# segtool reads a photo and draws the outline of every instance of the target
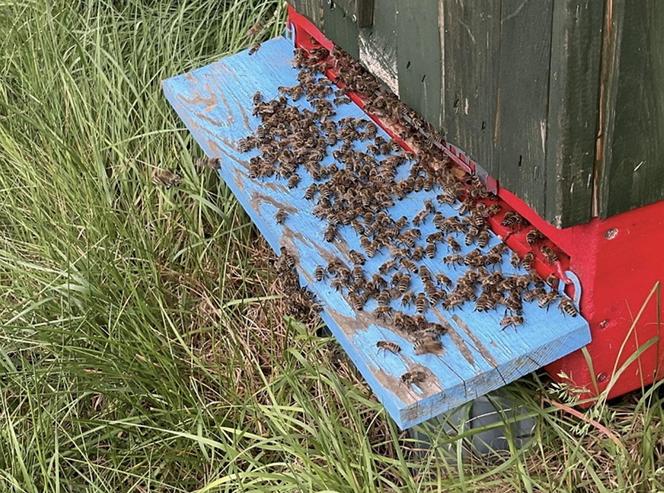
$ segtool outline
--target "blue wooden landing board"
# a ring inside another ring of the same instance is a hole
[[[326,265],[331,258],[338,257],[350,264],[347,253],[351,249],[362,251],[357,234],[350,228],[341,228],[340,238],[331,244],[323,240],[324,223],[312,214],[314,202],[303,199],[304,191],[313,181],[307,173],[300,173],[302,180],[296,188],[288,189],[283,181],[275,178],[251,180],[248,175],[248,160],[258,152],[241,153],[237,149],[238,140],[252,133],[260,122],[252,113],[252,96],[259,90],[267,100],[278,96],[278,87],[296,85],[297,71],[291,67],[293,44],[283,37],[266,42],[254,55],[242,52],[196,70],[164,81],[163,86],[167,98],[207,155],[221,160],[220,175],[275,251],[284,245],[296,256],[301,283],[314,292],[325,308],[321,316],[400,428],[408,428],[500,387],[591,342],[588,324],[581,316],[565,317],[555,306],[548,311],[538,308],[536,303],[524,303],[525,324],[517,328],[499,329],[503,311],[476,312],[472,303],[466,303],[461,310],[446,312],[440,305],[426,312],[430,320],[447,322],[452,329],[442,337],[443,354],[416,355],[408,336],[386,326],[371,314],[376,302],[371,301],[361,312],[354,311],[343,292],[337,292],[326,282],[315,282],[313,272],[318,264]],[[435,197],[441,190],[415,192],[395,205],[389,212],[395,218],[404,215],[411,218],[420,210],[425,199]],[[441,258],[449,253],[446,246],[440,244],[436,258],[422,260],[433,273],[443,272],[455,281],[463,271],[443,265]],[[403,373],[417,368],[426,370],[429,376],[421,387],[404,385],[399,378]],[[337,119],[349,116],[368,118],[356,105],[348,104],[337,108]],[[368,260],[364,270],[369,277],[390,255],[383,252]],[[375,343],[380,340],[394,341],[402,347],[400,355],[378,350]],[[290,212],[284,224],[276,224],[274,212],[281,206]],[[430,216],[421,228],[423,238],[435,230]],[[448,206],[436,206],[448,217],[459,213]],[[499,268],[507,273],[522,272],[505,262]],[[500,239],[492,237],[487,249],[498,243]],[[393,307],[413,314],[414,308],[404,310],[394,302]],[[416,278],[415,292],[421,291],[421,282]],[[310,107],[303,97],[296,105]],[[323,163],[332,163],[331,151]],[[462,254],[472,250],[474,246],[463,247]],[[362,150],[365,144],[355,143],[356,148]],[[388,139],[387,135],[379,129],[379,134]]]

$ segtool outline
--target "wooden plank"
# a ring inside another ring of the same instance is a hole
[[[439,17],[438,0],[419,0],[415,2],[397,2],[397,63],[399,90],[400,98],[407,104],[438,129],[441,129],[442,83],[442,67],[440,35],[437,21]]]
[[[525,324],[517,329],[501,330],[499,324],[502,313],[474,311],[474,306],[466,305],[451,314],[437,307],[426,313],[431,321],[448,321],[452,330],[442,338],[444,354],[415,355],[409,335],[373,317],[374,300],[363,311],[355,311],[346,300],[346,293],[336,291],[326,282],[313,282],[315,266],[337,256],[349,263],[347,252],[351,249],[361,250],[358,237],[352,228],[342,228],[340,240],[328,244],[323,238],[325,225],[313,213],[313,203],[303,198],[304,189],[312,183],[311,177],[303,173],[300,185],[291,190],[278,178],[255,180],[248,177],[248,161],[257,151],[242,154],[235,149],[235,142],[251,133],[260,122],[251,113],[251,97],[258,89],[267,99],[278,95],[278,87],[296,84],[296,72],[291,65],[292,45],[287,39],[279,38],[265,43],[257,53],[251,56],[245,51],[202,68],[164,81],[163,85],[166,96],[206,154],[223,160],[219,173],[274,250],[286,246],[298,260],[299,281],[314,292],[324,307],[322,317],[399,427],[407,428],[455,407],[518,378],[585,345],[590,340],[588,324],[582,317],[566,317],[557,309],[546,311],[529,302],[524,305]],[[422,208],[423,201],[442,192],[440,188],[410,194],[388,211],[393,217],[412,216]],[[406,370],[425,367],[430,374],[422,389],[412,388],[400,383],[400,377]],[[441,272],[457,280],[461,272],[443,264],[441,257],[450,252],[441,245],[437,257],[422,261],[434,274]],[[347,117],[368,118],[356,105],[345,105],[338,108],[336,119]],[[402,347],[401,355],[378,352],[375,343],[380,340],[394,341]],[[383,252],[368,260],[364,267],[368,275],[372,275],[390,254]],[[274,222],[274,214],[279,206],[291,211],[283,226]],[[435,230],[430,217],[420,228],[424,237]],[[459,212],[445,205],[440,211],[449,217]],[[515,272],[506,260],[499,268],[508,273]],[[333,162],[331,153],[324,159],[324,165]],[[500,241],[493,236],[487,249]],[[356,143],[357,150],[365,150],[366,144]],[[416,279],[414,289],[421,290],[421,281]],[[295,104],[306,106],[304,98]],[[461,253],[467,253],[472,247],[464,247]],[[381,129],[380,136],[389,138]]]
[[[298,12],[306,17],[314,23],[317,27],[322,28],[323,24],[323,10],[324,0],[289,0],[289,2]]]
[[[612,69],[604,72],[605,95],[603,110],[605,114],[603,121],[603,159],[596,170],[599,193],[599,215],[606,217],[663,199],[664,193],[664,61],[661,50],[664,45],[664,2],[653,0],[645,0],[638,2],[626,2],[622,0],[607,1],[606,15],[610,31],[606,39],[610,46],[606,46],[603,62]]]
[[[356,5],[357,19],[357,23],[359,28],[365,28],[369,27],[373,24],[374,10],[374,0],[355,0]],[[384,7],[381,3],[381,8],[385,8]]]
[[[443,90],[442,121],[448,140],[462,149],[494,178],[499,175],[498,160],[494,157],[498,68],[501,24],[501,11],[500,2],[485,0],[470,2],[462,0],[441,0],[440,5],[440,26],[442,34],[442,78]]]
[[[353,21],[352,7],[350,3],[345,5],[334,2],[325,2],[323,9],[323,30],[326,36],[343,49],[355,58],[359,58],[358,35],[358,28],[357,23]]]
[[[565,0],[554,3],[549,88],[549,104],[546,158],[546,209],[545,218],[555,226],[562,227],[589,221],[592,213],[592,178],[598,122],[599,79],[603,9],[603,4],[594,0]]]
[[[359,33],[359,60],[371,73],[383,81],[395,94],[399,95],[397,63],[397,51],[396,0],[381,0],[379,8],[375,10],[373,23],[370,28],[360,28]]]
[[[551,43],[552,1],[526,2],[519,0],[502,0],[501,16],[498,99],[496,136],[498,145],[497,155],[499,170],[498,178],[500,185],[517,194],[530,206],[540,213],[546,210],[546,172],[545,165],[548,113],[548,90]]]

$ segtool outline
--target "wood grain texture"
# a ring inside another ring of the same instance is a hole
[[[495,155],[496,111],[501,23],[501,3],[491,0],[485,0],[469,2],[465,0],[440,0],[439,26],[441,34],[442,66],[442,121],[448,140],[468,152],[493,177],[499,176],[498,160]]]
[[[553,3],[553,17],[549,82],[548,125],[546,152],[546,220],[559,227],[586,222],[591,219],[592,205],[592,179],[598,121],[599,77],[604,3],[593,0],[564,0]]]
[[[306,17],[314,23],[317,27],[322,28],[323,26],[323,7],[325,0],[288,0],[289,2],[298,12]]]
[[[207,155],[221,159],[220,175],[275,251],[284,245],[297,257],[300,282],[314,292],[324,306],[322,317],[393,419],[402,428],[410,427],[508,383],[587,344],[590,339],[587,321],[580,317],[565,317],[558,309],[542,310],[531,302],[524,305],[526,323],[518,329],[499,330],[501,312],[475,312],[469,304],[452,313],[436,309],[426,313],[430,320],[447,321],[453,329],[442,338],[444,354],[415,355],[409,336],[374,318],[371,312],[375,305],[374,300],[362,311],[353,310],[343,292],[337,292],[326,282],[313,282],[315,267],[335,257],[347,260],[348,249],[362,250],[356,233],[350,228],[341,228],[339,240],[329,244],[323,240],[324,224],[312,214],[313,203],[303,198],[303,191],[312,181],[305,173],[296,189],[289,189],[278,179],[251,180],[248,176],[248,161],[257,151],[242,154],[235,149],[235,142],[254,131],[259,122],[251,112],[251,97],[258,90],[268,99],[277,96],[279,86],[296,84],[296,71],[291,67],[292,43],[282,37],[265,43],[257,53],[251,56],[245,51],[188,73],[168,79],[163,84],[165,95]],[[422,208],[423,199],[434,197],[440,190],[414,193],[396,204],[389,212],[396,217],[403,215],[411,217]],[[416,368],[425,369],[429,376],[421,388],[406,386],[399,381],[404,372]],[[433,273],[443,272],[455,280],[461,273],[444,265],[439,258],[448,253],[442,245],[435,259],[423,261]],[[394,341],[403,348],[400,355],[376,351],[376,342],[380,340]],[[339,106],[337,117],[367,117],[356,105]],[[365,270],[369,276],[388,258],[385,252],[366,262]],[[279,206],[292,211],[282,226],[275,222],[274,214]],[[435,230],[430,218],[422,227],[423,237]],[[453,208],[446,206],[440,210],[447,215],[457,214]],[[500,267],[507,272],[514,272],[507,262]],[[498,243],[498,238],[492,237],[488,248]],[[332,163],[329,155],[323,163]],[[308,106],[302,99],[297,105]]]
[[[326,35],[339,46],[355,58],[359,58],[358,35],[358,25],[353,19],[353,2],[347,0],[347,5],[336,2],[324,2],[323,11],[323,29]]]
[[[548,111],[548,91],[551,42],[552,1],[502,0],[497,117],[497,134],[499,169],[498,179],[501,186],[514,192],[530,206],[542,214],[546,209],[546,171],[545,166]]]
[[[661,51],[664,46],[664,3],[656,0],[645,0],[638,2],[627,2],[623,0],[609,0],[607,4],[608,27],[612,30],[606,41],[613,44],[605,48],[606,64],[611,66],[602,82],[605,86],[603,133],[604,137],[603,157],[596,172],[599,189],[599,215],[606,217],[640,206],[645,205],[664,198],[664,58]]]
[[[395,94],[399,94],[397,59],[397,37],[396,18],[397,0],[381,0],[373,15],[373,23],[370,28],[360,28],[359,33],[359,60],[371,73],[383,81]]]
[[[439,15],[438,0],[418,0],[418,1],[397,2],[397,60],[399,95],[402,100],[438,129],[442,128],[441,116],[442,96],[442,64],[440,38],[437,19]]]

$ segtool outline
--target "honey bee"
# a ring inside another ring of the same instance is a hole
[[[520,313],[523,307],[521,297],[512,293],[511,295],[504,299],[504,303],[506,307],[511,311],[516,313]]]
[[[262,43],[258,42],[252,45],[248,52],[249,55],[252,55],[256,53],[261,47]]]
[[[363,283],[365,279],[364,274],[364,272],[361,266],[356,266],[352,269],[351,273],[353,281],[357,284],[359,284]]]
[[[524,255],[524,256],[522,260],[522,264],[528,271],[532,271],[534,269],[535,257],[533,253],[534,252],[529,252]]]
[[[349,296],[350,303],[353,308],[357,311],[362,311],[364,307],[365,303],[365,300],[362,295],[354,291],[350,291],[348,296]]]
[[[452,252],[456,253],[461,251],[461,247],[457,241],[453,238],[449,236],[446,240],[447,244],[449,248]]]
[[[425,283],[431,280],[431,273],[428,268],[424,265],[420,265],[418,269],[417,268],[417,272],[422,280]]]
[[[522,226],[526,224],[525,219],[515,211],[508,211],[503,218],[501,225],[509,228],[513,230],[518,230]]]
[[[337,291],[341,291],[345,286],[345,281],[340,278],[336,278],[332,280],[331,284],[332,288],[336,290]]]
[[[388,321],[392,315],[393,313],[393,309],[389,306],[381,306],[383,305],[379,306],[374,310],[374,314],[377,319],[384,321]]]
[[[427,375],[425,371],[419,370],[413,370],[403,374],[401,377],[401,381],[408,386],[416,385],[418,386],[426,381]]]
[[[435,243],[429,243],[425,248],[425,253],[427,257],[427,258],[432,259],[436,256],[437,250]]]
[[[390,292],[388,290],[384,290],[379,293],[379,294],[377,298],[377,302],[379,306],[388,306],[390,302],[392,297]]]
[[[353,264],[358,265],[364,265],[366,260],[364,256],[360,253],[354,250],[350,250],[348,253],[350,259]]]
[[[507,249],[507,245],[503,243],[499,243],[490,249],[488,253],[498,255],[502,256]]]
[[[402,274],[398,273],[393,276],[392,281],[393,284],[401,294],[405,293],[410,285],[411,277],[407,274]]]
[[[524,320],[522,315],[508,315],[506,314],[500,322],[501,329],[504,330],[510,327],[515,327],[519,326],[523,324]]]
[[[391,259],[383,263],[379,268],[379,270],[380,274],[384,275],[388,273],[389,271],[394,270],[397,268],[397,260],[395,259]]]
[[[432,337],[428,335],[424,335],[415,339],[414,346],[414,351],[416,355],[420,355],[428,353],[439,353],[442,349],[442,345],[440,341],[436,337]]]
[[[304,198],[306,200],[313,200],[314,196],[318,189],[318,185],[316,183],[312,183],[305,191]]]
[[[454,292],[444,298],[443,303],[443,307],[450,312],[464,304],[466,300],[458,293]]]
[[[542,297],[546,295],[546,291],[542,288],[534,288],[534,289],[527,291],[523,293],[523,300],[529,302]]]
[[[481,312],[488,311],[494,309],[496,305],[496,301],[487,293],[482,293],[476,301],[475,306],[475,310]]]
[[[491,217],[497,215],[503,209],[500,205],[496,203],[489,206],[487,210],[487,215]]]
[[[390,352],[394,354],[397,354],[401,352],[401,347],[397,344],[393,342],[389,341],[381,340],[376,343],[376,347],[377,347],[379,351]]]
[[[558,261],[559,259],[558,254],[551,248],[545,245],[540,248],[540,250],[544,257],[547,262],[547,263],[552,264]]]
[[[481,230],[477,237],[477,243],[480,248],[485,248],[488,244],[490,239],[490,235],[488,231],[484,230]]]
[[[512,252],[510,262],[512,266],[512,267],[517,268],[521,265],[521,260],[517,253],[516,252]]]
[[[431,305],[435,305],[442,299],[443,299],[446,294],[444,291],[437,289],[434,285],[429,283],[425,285],[425,292],[428,298]]]
[[[436,279],[438,283],[442,286],[450,286],[452,285],[452,281],[449,277],[442,273],[440,273],[436,275]]]
[[[539,296],[538,297],[538,307],[543,308],[548,307],[554,301],[558,298],[558,296],[557,292],[553,291],[549,292]]]
[[[326,227],[324,234],[324,237],[325,241],[329,242],[333,242],[336,238],[337,233],[337,229],[336,225],[332,224],[331,224]]]
[[[440,232],[436,232],[427,236],[426,241],[429,244],[435,244],[435,243],[443,240],[443,234]]]
[[[283,224],[286,219],[288,215],[287,211],[283,208],[280,208],[276,211],[275,216],[275,220],[277,224]]]
[[[168,170],[164,169],[155,168],[152,173],[152,181],[154,184],[163,186],[168,189],[181,183],[182,179],[178,174]]]
[[[552,273],[548,275],[545,281],[548,285],[555,289],[558,287],[559,281],[558,277],[553,273]]]
[[[425,253],[424,247],[418,246],[413,249],[413,250],[411,254],[411,258],[416,261],[420,261],[424,257]]]
[[[415,304],[417,313],[421,314],[422,313],[427,309],[428,301],[426,296],[425,293],[421,292],[416,296],[415,300]]]
[[[456,195],[450,191],[445,191],[436,197],[437,201],[441,204],[448,205],[454,205],[457,199]]]
[[[288,180],[287,185],[289,189],[293,189],[294,188],[299,184],[300,180],[300,176],[296,174],[292,174]]]
[[[401,265],[407,270],[413,273],[417,273],[419,269],[416,263],[404,258],[401,258],[400,261]]]
[[[541,232],[535,229],[531,229],[526,235],[526,240],[529,245],[534,245],[540,241],[541,241],[545,238],[544,237]]]
[[[410,290],[402,295],[401,302],[402,307],[407,307],[413,304],[415,300],[415,296]]]
[[[454,266],[459,266],[464,264],[464,258],[462,255],[458,254],[450,254],[452,255],[448,255],[443,258],[443,262],[447,265]]]
[[[254,105],[258,105],[263,102],[263,96],[261,92],[259,91],[253,94],[252,101]]]
[[[571,299],[567,297],[563,297],[559,304],[559,309],[565,314],[572,317],[576,317],[578,315],[578,311]]]
[[[326,276],[326,272],[323,266],[318,265],[315,269],[314,274],[316,281],[320,282],[320,281],[324,280]]]

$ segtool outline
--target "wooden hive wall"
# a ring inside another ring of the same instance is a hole
[[[327,1],[295,0],[293,6],[313,21],[333,41],[359,59],[371,71],[385,81],[400,97],[438,128],[444,131],[449,141],[465,151],[505,188],[516,194],[544,218],[559,228],[583,223],[595,216],[611,216],[664,198],[664,65],[657,48],[664,48],[664,4],[653,0],[630,3],[623,0],[545,0],[524,3],[520,0],[421,0],[415,1],[375,0],[372,26],[359,28],[354,15],[362,0]]]

